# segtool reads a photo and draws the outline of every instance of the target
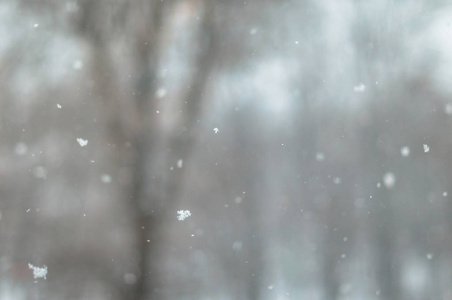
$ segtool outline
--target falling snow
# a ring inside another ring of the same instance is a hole
[[[451,115],[452,115],[452,103],[447,103],[449,104],[446,104],[444,109],[446,114]]]
[[[77,141],[81,147],[83,147],[87,146],[88,142],[88,140],[85,140],[81,138],[77,138]]]
[[[333,179],[333,183],[337,185],[338,185],[342,183],[342,179],[340,177],[336,177]]]
[[[126,284],[131,285],[135,284],[137,280],[137,278],[135,274],[130,273],[126,273],[125,275],[124,273],[123,279]]]
[[[316,159],[319,163],[320,162],[325,160],[325,156],[324,153],[320,152],[316,154]]]
[[[178,216],[177,217],[177,218],[179,221],[183,221],[184,220],[190,216],[191,216],[191,212],[188,210],[181,210],[177,211]]]
[[[425,153],[429,152],[430,151],[430,147],[426,144],[423,144],[423,149]]]
[[[33,271],[33,273],[34,279],[41,278],[47,279],[46,278],[46,276],[48,271],[47,266],[39,267],[35,266],[30,263],[28,265],[30,270],[31,268]]]
[[[410,154],[410,148],[407,146],[403,146],[405,147],[402,147],[400,151],[402,156],[404,157],[408,157]]]
[[[240,241],[235,241],[232,246],[233,250],[236,251],[240,251],[242,249],[243,243]]]
[[[156,95],[158,98],[162,98],[166,96],[167,94],[167,90],[164,88],[160,88],[156,91]]]
[[[394,187],[396,180],[396,178],[394,174],[390,172],[387,172],[383,177],[383,182],[386,188],[390,189]]]
[[[28,149],[27,150],[27,145],[23,143],[18,143],[17,145],[16,143],[15,149],[15,153],[20,156],[24,155],[26,154]]]
[[[46,179],[47,175],[47,169],[45,167],[41,166],[37,166],[33,168],[32,173],[36,178],[42,179]]]
[[[213,130],[216,135],[219,131],[219,130],[216,126]]]
[[[111,176],[107,174],[103,174],[101,177],[101,181],[106,184],[110,183],[112,180]]]
[[[358,84],[360,85],[354,86],[354,88],[353,88],[355,92],[364,92],[366,88],[366,86],[362,83]]]
[[[73,62],[72,67],[75,70],[81,70],[83,67],[83,62],[81,60],[77,60]]]

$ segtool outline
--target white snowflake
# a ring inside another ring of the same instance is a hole
[[[77,141],[81,147],[87,146],[88,142],[88,140],[85,140],[81,138],[77,138]]]
[[[178,216],[177,217],[177,218],[179,221],[183,221],[184,220],[190,216],[191,216],[191,212],[188,210],[181,210],[177,211]]]
[[[426,144],[423,144],[423,148],[425,153],[429,152],[430,151],[430,147]]]
[[[410,154],[410,148],[407,146],[405,146],[401,148],[400,151],[402,156],[404,157],[408,157]]]
[[[321,152],[318,152],[316,155],[316,159],[319,163],[320,162],[325,160],[325,154]]]
[[[452,103],[448,103],[446,104],[444,109],[446,114],[451,115],[452,115]]]
[[[219,131],[219,130],[216,126],[213,130],[216,135]]]
[[[28,265],[30,270],[31,268],[33,271],[33,273],[34,279],[41,278],[47,279],[46,278],[46,276],[48,271],[47,266],[39,267],[35,266],[30,263]]]
[[[81,70],[83,67],[83,62],[81,60],[77,60],[73,62],[72,67],[75,70]]]
[[[396,178],[394,174],[390,172],[387,172],[383,177],[383,182],[386,187],[386,188],[390,189],[394,187],[396,182]]]
[[[360,85],[354,86],[354,91],[357,92],[364,92],[366,88],[366,86],[362,83],[358,84]]]
[[[183,160],[181,159],[179,159],[177,163],[177,167],[180,168],[184,167],[183,166]]]
[[[35,177],[38,178],[42,179],[46,179],[47,173],[47,169],[45,167],[41,166],[37,166],[35,167],[34,167],[32,172]]]
[[[166,89],[162,87],[163,88],[159,88],[156,92],[156,96],[159,98],[162,98],[166,96],[167,95],[167,91]]]
[[[27,145],[21,142],[22,143],[18,143],[15,147],[15,152],[16,154],[21,156],[26,154],[27,152]]]
[[[101,181],[106,184],[110,183],[112,180],[111,176],[107,174],[103,174],[101,177]]]

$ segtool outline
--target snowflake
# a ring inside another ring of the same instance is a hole
[[[430,151],[430,147],[426,144],[423,144],[423,148],[425,153],[429,152]]]
[[[180,168],[184,167],[183,166],[183,160],[181,159],[179,159],[177,163],[177,167]]]
[[[386,187],[390,189],[393,188],[396,182],[396,178],[394,174],[390,172],[387,172],[383,177],[383,182]]]
[[[448,103],[447,105],[446,103],[445,110],[446,114],[451,115],[452,115],[452,103]]]
[[[316,155],[316,159],[319,163],[320,162],[325,160],[325,154],[321,152],[318,152]]]
[[[407,146],[405,146],[401,148],[400,151],[402,156],[404,157],[408,157],[410,154],[410,148]]]
[[[74,70],[79,70],[83,68],[83,62],[81,60],[78,60],[74,61],[72,66]]]
[[[156,95],[158,98],[162,98],[166,96],[167,94],[167,90],[164,88],[160,88],[156,91]]]
[[[40,267],[35,266],[30,263],[28,265],[30,270],[31,268],[33,271],[33,273],[34,279],[41,278],[47,279],[46,278],[46,276],[48,271],[47,266],[44,265],[42,268]]]
[[[183,221],[184,220],[190,216],[191,216],[191,212],[188,210],[180,210],[176,212],[178,213],[177,219],[180,221]]]
[[[101,180],[102,182],[107,184],[111,182],[112,180],[111,176],[107,174],[103,174],[101,177]]]
[[[362,83],[358,84],[360,85],[354,86],[354,91],[357,92],[364,92],[366,88],[366,86]]]
[[[77,138],[77,141],[81,147],[83,147],[87,145],[88,144],[88,140],[85,140],[81,138]]]

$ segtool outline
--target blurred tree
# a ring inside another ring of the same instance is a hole
[[[158,115],[158,76],[162,51],[167,51],[162,34],[167,21],[172,18],[175,11],[173,2],[155,0],[157,1],[140,1],[115,4],[93,1],[84,1],[81,5],[82,12],[77,28],[80,35],[90,44],[92,51],[92,73],[96,94],[104,110],[104,117],[108,125],[109,136],[117,152],[117,169],[126,168],[130,174],[130,182],[122,197],[127,201],[133,218],[137,256],[137,278],[130,291],[124,293],[126,299],[144,299],[148,297],[162,297],[161,290],[163,283],[161,279],[161,251],[165,232],[164,227],[166,219],[175,217],[175,209],[183,187],[186,167],[173,169],[179,160],[187,161],[197,137],[197,121],[202,111],[203,94],[215,63],[217,44],[215,31],[214,2],[185,1],[187,9],[203,10],[197,36],[191,45],[200,46],[194,48],[193,72],[185,95],[178,99],[181,111],[174,126],[166,134],[166,139],[160,131],[165,131]],[[132,75],[131,90],[125,96],[119,88],[122,67],[112,53],[115,40],[121,38],[126,41],[125,51],[130,54],[128,60],[132,65],[129,71]],[[164,167],[157,176],[153,173],[162,162]],[[149,189],[154,182],[159,182],[157,188]]]
[[[436,20],[444,2],[345,1],[338,4],[327,1],[211,1],[205,0],[151,1],[5,1],[0,4],[0,29],[5,42],[0,45],[0,200],[0,291],[21,299],[41,298],[174,299],[185,298],[296,299],[449,299],[451,230],[450,173],[450,133],[452,106],[446,103],[449,95],[438,79],[437,64],[449,65],[442,55],[425,51],[428,39],[420,33]],[[34,285],[26,263],[49,264],[49,278]],[[192,210],[194,216],[181,223],[175,217],[181,206]],[[75,140],[81,137],[90,141],[87,147],[80,147]],[[438,26],[447,32],[449,24],[441,19]],[[423,144],[429,145],[430,151],[424,153]]]

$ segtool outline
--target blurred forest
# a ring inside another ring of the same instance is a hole
[[[0,10],[0,299],[311,299],[452,299],[452,5],[446,0],[399,1],[387,0],[279,0],[222,1],[218,0],[2,0]],[[46,278],[34,278],[28,264],[49,267]],[[177,220],[181,209],[192,212],[186,220]]]

